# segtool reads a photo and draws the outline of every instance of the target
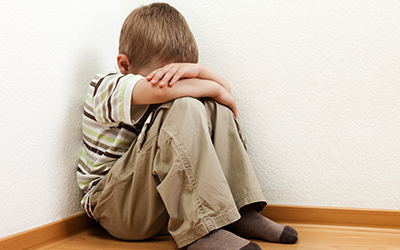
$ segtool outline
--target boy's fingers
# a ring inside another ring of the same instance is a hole
[[[233,112],[235,117],[236,119],[237,117],[237,109],[236,105]]]
[[[172,78],[168,84],[169,87],[171,87],[178,81],[174,78]]]
[[[153,71],[147,75],[146,78],[147,80],[151,80],[153,78],[155,71]]]
[[[177,75],[178,69],[176,68],[170,68],[163,77],[161,82],[162,84],[163,85],[159,87],[165,86],[168,82],[169,87],[170,85],[171,87],[174,83],[171,85],[171,81],[175,81],[175,82],[179,79],[179,75]]]
[[[158,83],[165,74],[166,73],[162,70],[157,70],[154,74],[152,78],[151,83],[154,85]]]
[[[152,85],[154,85],[153,81],[154,83],[153,79],[152,81],[154,74],[152,71],[150,74],[149,74],[145,77],[147,81],[150,81]]]
[[[157,79],[153,77],[150,82],[152,85],[156,85],[158,83],[158,79]]]
[[[148,82],[149,80],[151,84],[154,85],[158,82],[158,79],[155,77],[156,71],[151,72],[148,76],[147,74],[146,79]]]
[[[155,77],[157,73],[159,73],[161,71],[167,72],[166,71],[164,68],[159,68],[157,69],[156,69],[149,73],[146,77],[146,78],[150,78],[151,79]]]
[[[172,78],[169,83],[169,86],[172,87],[182,76],[183,75],[179,74],[179,70]]]
[[[171,87],[180,79],[185,77],[185,73],[184,68],[183,70],[180,66],[176,71],[174,75],[170,81],[169,86]]]
[[[161,68],[155,70],[149,74],[146,78],[147,80],[151,82],[152,86],[158,84],[161,88],[167,85],[171,87],[181,78],[184,77],[185,71],[181,66],[180,64],[168,64]]]

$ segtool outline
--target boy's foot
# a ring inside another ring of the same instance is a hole
[[[256,238],[271,242],[289,244],[293,244],[297,242],[298,234],[296,230],[289,226],[281,225],[276,223],[260,214],[250,205],[244,207],[240,210],[241,218],[236,222],[228,226],[227,229],[236,234],[242,237],[249,238]]]
[[[263,250],[255,243],[251,242],[223,229],[218,229],[210,233],[191,244],[180,249],[183,250],[213,250],[217,249],[222,250]]]

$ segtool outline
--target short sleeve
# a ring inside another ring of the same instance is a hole
[[[126,124],[133,125],[141,119],[148,107],[148,105],[131,105],[131,98],[133,90],[137,82],[144,77],[138,75],[128,74],[126,75],[118,74],[103,77],[99,79],[95,85],[93,96],[93,110],[96,120],[101,123],[108,126],[114,126],[122,122]]]

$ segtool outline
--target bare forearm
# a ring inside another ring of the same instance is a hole
[[[218,83],[231,93],[231,88],[228,82],[221,76],[217,73],[211,69],[199,64],[198,66],[201,68],[199,75],[197,77],[202,79],[206,79],[214,81]]]
[[[231,93],[222,86],[214,81],[195,78],[190,78],[178,80],[173,87],[167,87],[161,88],[151,84],[145,79],[140,80],[136,85],[132,94],[132,104],[144,105],[145,104],[151,104],[167,102],[182,97],[195,97],[193,98],[209,97],[214,99],[224,105],[228,106],[236,114],[236,103],[234,98]]]
[[[132,94],[132,104],[150,104],[161,103],[169,101],[178,98],[186,96],[197,98],[204,97],[209,97],[213,98],[221,94],[222,90],[218,83],[208,80],[199,79],[193,78],[188,79],[182,79],[177,82],[173,87],[168,87],[160,88],[157,86],[152,85],[144,79],[140,80],[136,85]]]
[[[171,87],[180,79],[189,78],[196,78],[214,81],[219,84],[223,87],[229,92],[231,92],[231,88],[228,82],[224,78],[214,71],[204,66],[199,64],[187,63],[171,63],[173,64],[168,64],[161,68],[156,69],[146,76],[146,79],[154,85],[158,84],[157,85],[162,88],[167,85]]]

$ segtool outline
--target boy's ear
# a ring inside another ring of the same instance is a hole
[[[128,57],[124,54],[119,54],[117,57],[117,59],[118,67],[121,73],[125,75],[130,73],[129,66],[129,61]]]

